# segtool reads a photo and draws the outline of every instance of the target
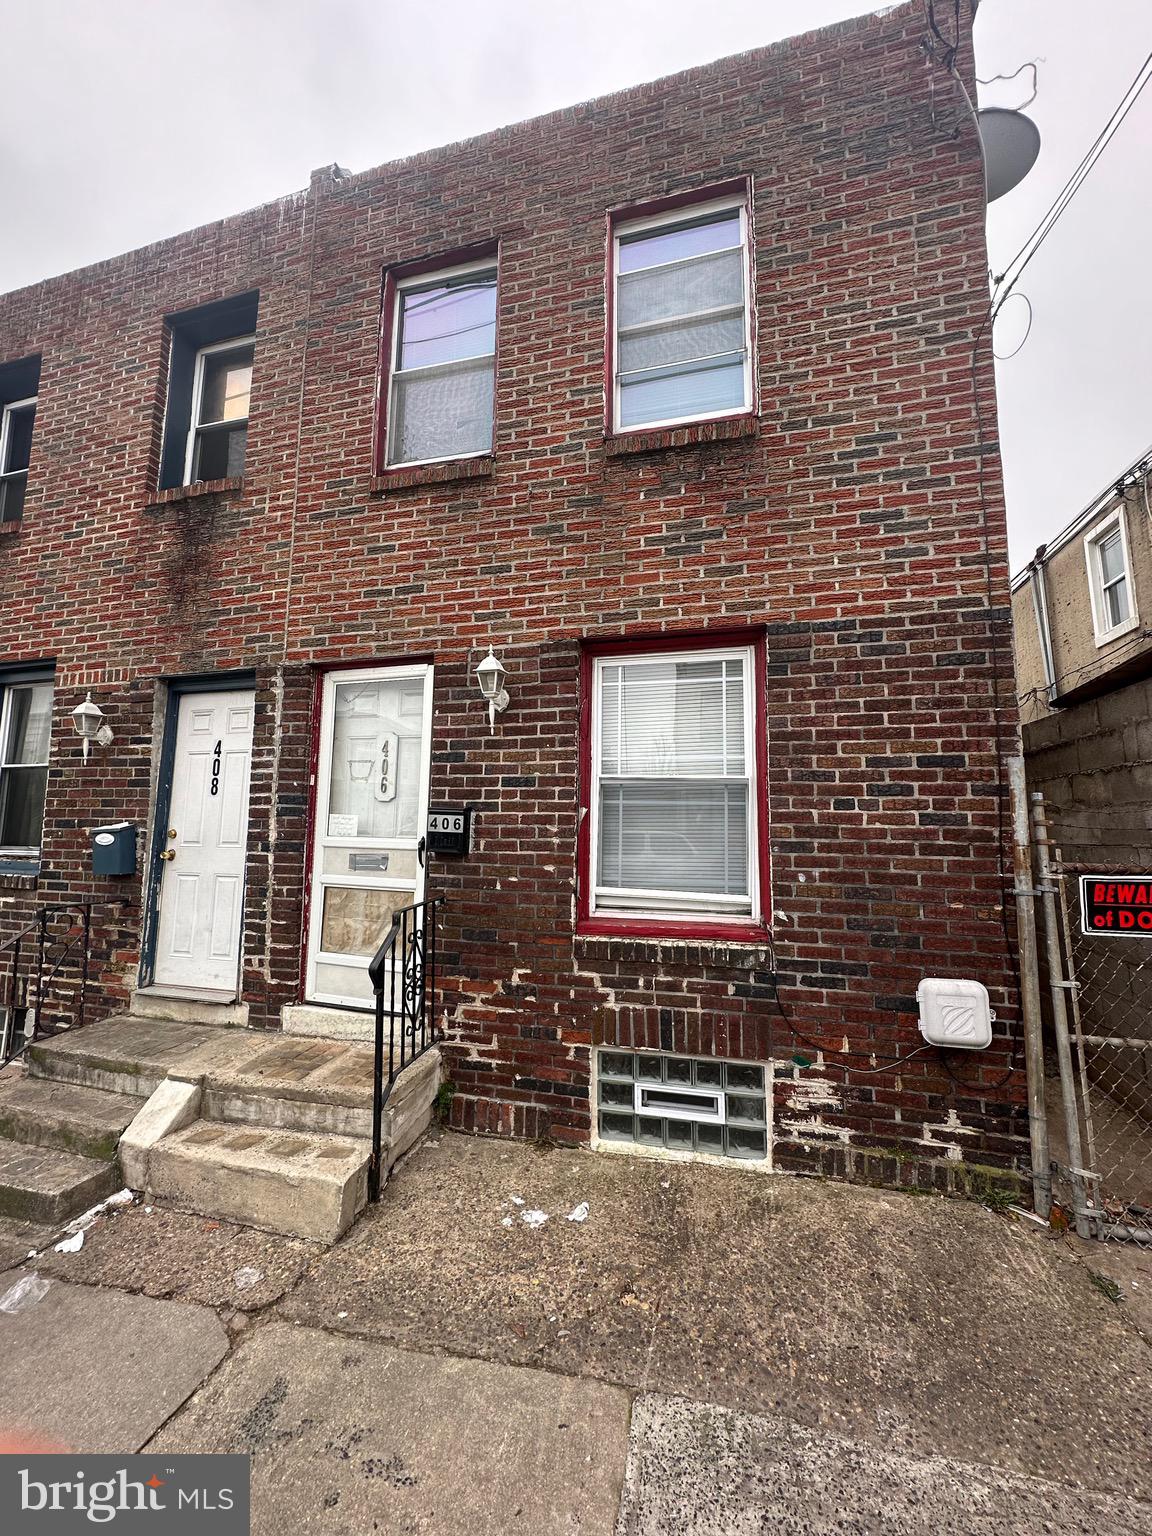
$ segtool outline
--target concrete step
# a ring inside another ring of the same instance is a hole
[[[252,1064],[227,1073],[209,1072],[204,1078],[203,1118],[269,1129],[371,1139],[372,1074],[371,1059],[336,1044],[318,1039],[278,1039]],[[430,1123],[441,1074],[441,1057],[435,1046],[401,1072],[392,1091],[382,1127],[385,1142],[395,1140],[417,1122],[421,1131]]]
[[[328,1243],[335,1241],[352,1223],[366,1202],[369,1142],[359,1139],[246,1127],[203,1119],[159,1141],[148,1153],[149,1193],[178,1207],[264,1229]]]
[[[145,1101],[140,1098],[48,1079],[25,1077],[0,1081],[0,1137],[28,1145],[57,1149],[102,1161],[114,1159],[121,1134]]]
[[[0,1138],[0,1216],[47,1224],[61,1222],[107,1197],[120,1187],[119,1170],[114,1162],[102,1161],[67,1152]]]
[[[255,1045],[248,1030],[219,1028],[120,1014],[30,1045],[25,1053],[30,1075],[145,1098],[169,1075],[200,1077],[210,1070],[226,1070],[230,1063],[249,1058]]]

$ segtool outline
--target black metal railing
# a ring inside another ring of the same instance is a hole
[[[380,1191],[383,1112],[399,1074],[438,1041],[435,1014],[436,938],[437,900],[428,900],[395,912],[389,932],[368,967],[375,998],[375,1042],[372,1125],[372,1152],[369,1167],[369,1200],[378,1201]],[[387,1031],[387,1065],[385,1061],[385,1036]]]
[[[91,903],[40,906],[31,921],[0,944],[0,1067],[6,1065],[35,1040],[57,1032],[57,1025],[46,1018],[55,1003],[71,1028],[83,1025],[87,998],[91,949]]]

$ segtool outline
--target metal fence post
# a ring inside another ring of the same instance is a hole
[[[1044,1095],[1044,1072],[1041,1007],[1028,804],[1024,758],[1012,757],[1007,763],[1012,815],[1014,888],[1017,918],[1021,991],[1028,1093],[1033,1199],[1036,1213],[1047,1221],[1051,1212],[1051,1177]]]
[[[1049,985],[1065,1122],[1076,1232],[1082,1239],[1092,1236],[1091,1218],[1087,1201],[1079,1118],[1070,1041],[1066,992],[1076,984],[1066,976],[1061,947],[1046,814],[1043,794],[1035,791],[1031,796],[1038,881],[1041,898]]]

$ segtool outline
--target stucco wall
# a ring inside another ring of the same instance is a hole
[[[1152,651],[1152,521],[1145,506],[1143,486],[1129,486],[1124,497],[1112,497],[1077,537],[1057,548],[1046,560],[1044,573],[1057,697],[1077,692],[1118,667]],[[1122,505],[1129,549],[1130,593],[1138,625],[1103,646],[1096,643],[1085,549],[1086,540]],[[1025,581],[1013,593],[1014,642],[1022,719],[1026,725],[1052,712],[1045,696],[1045,679],[1031,581]]]

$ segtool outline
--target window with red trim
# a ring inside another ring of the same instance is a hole
[[[752,331],[749,297],[749,225],[747,195],[743,192],[647,216],[612,221],[611,427],[615,432],[668,427],[751,412],[753,405]]]
[[[399,278],[389,282],[387,297],[387,398],[384,467],[397,468],[490,454],[493,442],[497,284],[497,260],[492,258]]]
[[[730,925],[737,929],[761,924],[766,837],[763,794],[762,711],[758,688],[759,662],[755,643],[708,643],[681,648],[614,647],[588,655],[585,675],[588,691],[584,757],[583,916],[591,927],[625,925],[655,931]]]

